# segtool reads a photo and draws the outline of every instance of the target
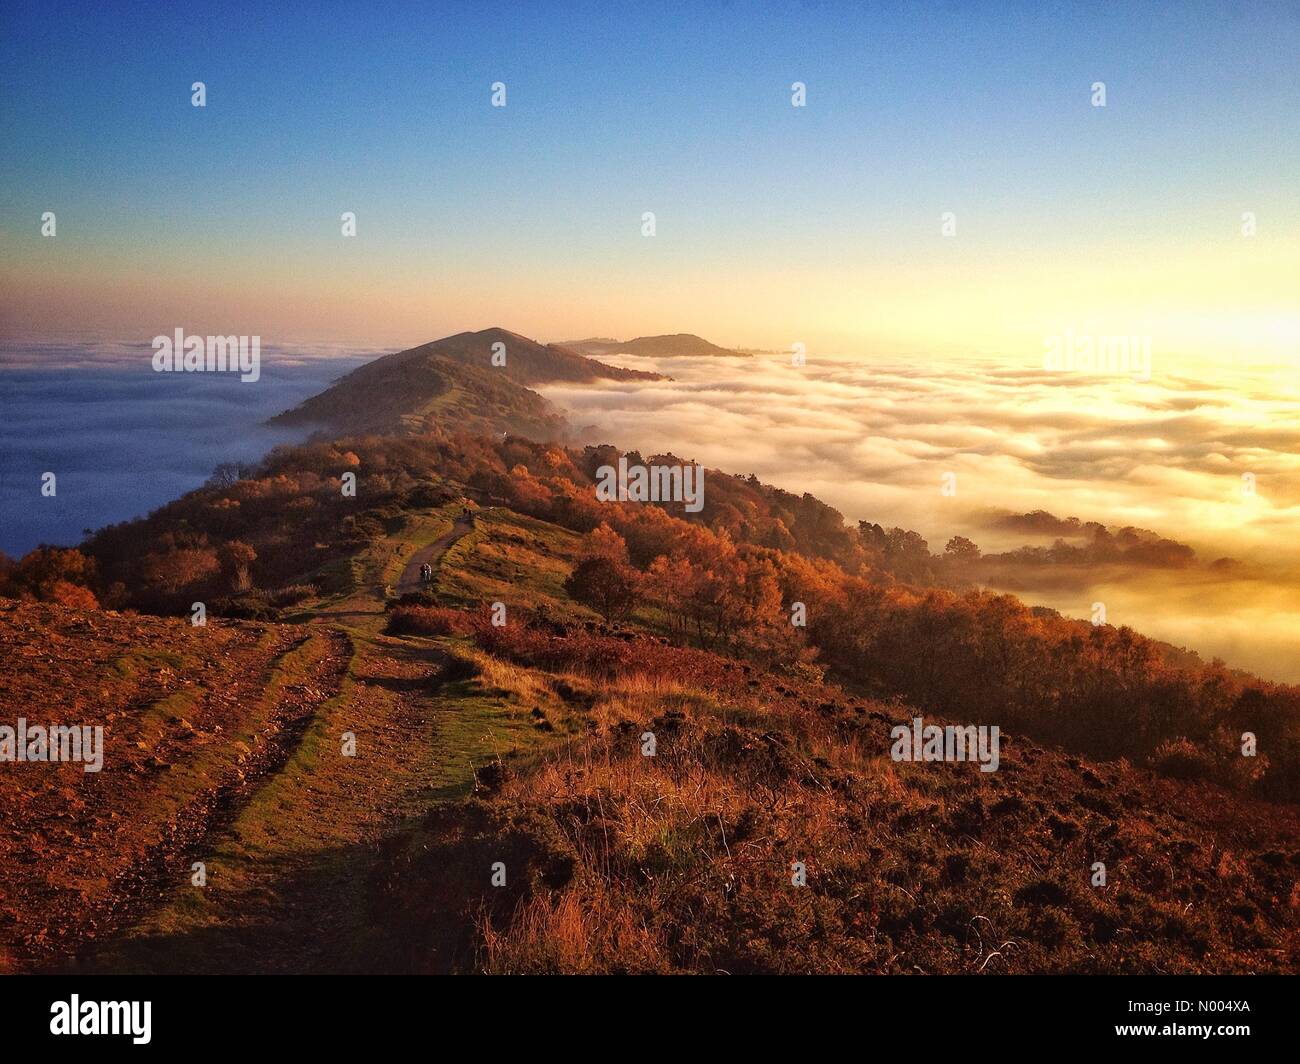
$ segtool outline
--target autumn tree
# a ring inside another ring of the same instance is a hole
[[[89,558],[78,550],[41,546],[28,553],[9,571],[7,582],[10,594],[81,608],[94,608],[99,604],[90,586],[95,582],[96,567],[93,559]]]
[[[598,610],[608,623],[629,613],[637,601],[638,575],[629,563],[626,544],[619,534],[603,522],[583,539],[579,562],[565,584],[565,590],[572,598]]]
[[[966,537],[960,536],[952,536],[945,547],[944,555],[947,560],[958,565],[965,565],[980,559],[980,549],[973,541]]]
[[[220,566],[214,551],[204,546],[151,553],[144,558],[142,572],[145,582],[151,590],[169,597],[199,584],[219,571]]]
[[[9,588],[11,575],[17,564],[7,555],[2,551],[0,551],[0,597],[10,593]]]
[[[745,605],[743,586],[745,567],[729,535],[724,531],[716,535],[702,527],[691,525],[685,527],[677,550],[670,556],[660,556],[651,566],[649,576],[660,603],[673,619],[678,630],[694,638],[701,649],[711,649],[730,640]]]
[[[257,557],[256,551],[248,544],[238,540],[231,540],[222,545],[219,552],[220,566],[224,577],[232,591],[241,592],[249,590],[251,586],[250,567]]]
[[[605,558],[617,566],[626,568],[629,564],[629,552],[624,538],[607,523],[603,522],[584,537],[580,551],[580,557],[584,559],[595,558]]]
[[[231,461],[220,463],[214,468],[213,472],[204,485],[205,488],[225,489],[233,486],[242,480],[250,478],[256,474],[256,466],[248,463]]]
[[[593,557],[581,560],[563,586],[570,597],[595,609],[609,622],[627,615],[636,603],[636,593],[632,570],[617,565],[605,557]]]

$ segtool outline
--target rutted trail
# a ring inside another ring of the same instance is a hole
[[[262,780],[284,763],[319,705],[338,691],[347,655],[347,639],[341,633],[286,626],[211,624],[205,630],[154,618],[133,618],[23,605],[0,618],[0,643],[19,642],[5,651],[19,656],[29,616],[49,628],[58,657],[43,654],[0,684],[0,701],[16,707],[30,702],[27,690],[44,690],[43,707],[53,719],[90,721],[104,728],[104,771],[84,774],[79,765],[32,764],[5,775],[0,825],[0,970],[57,968],[134,921],[187,872],[190,864]],[[166,652],[143,649],[139,636],[153,632]]]
[[[104,725],[105,771],[85,774],[77,764],[28,765],[0,778],[0,971],[272,972],[385,970],[403,958],[387,896],[374,880],[379,856],[407,845],[430,811],[471,792],[475,766],[531,740],[536,729],[527,712],[465,682],[442,682],[451,651],[429,639],[391,636],[384,631],[389,598],[421,588],[420,566],[434,566],[433,592],[464,601],[464,574],[478,564],[501,566],[491,547],[480,557],[475,538],[444,573],[441,562],[480,527],[464,501],[411,515],[397,532],[374,540],[342,567],[343,586],[278,624],[211,619],[205,627],[184,620],[26,604],[0,607],[0,650],[13,667],[0,676],[0,707],[13,718],[37,702],[52,720]]]
[[[464,793],[473,779],[462,736],[449,739],[445,725],[453,711],[439,695],[438,675],[448,658],[435,646],[385,635],[383,586],[362,587],[320,608],[310,622],[339,639],[345,631],[353,649],[337,694],[321,705],[281,770],[266,778],[208,847],[207,887],[200,889],[180,881],[157,907],[95,959],[95,966],[111,970],[199,972],[218,971],[352,971],[381,969],[391,949],[382,912],[375,910],[369,882],[378,850],[452,793]],[[434,563],[473,526],[473,518],[461,513],[447,532],[406,558],[398,586],[402,592],[419,588],[419,566]],[[365,571],[382,573],[397,564],[391,541],[374,546],[375,564],[362,563]]]

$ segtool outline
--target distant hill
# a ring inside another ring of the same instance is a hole
[[[563,345],[546,345],[498,327],[474,332],[464,332],[388,357],[392,359],[417,359],[427,354],[442,355],[464,364],[498,371],[509,378],[528,385],[561,381],[624,380],[648,380],[661,379],[657,374],[608,366],[593,360],[589,352],[572,350]],[[492,359],[496,343],[504,344],[505,366],[493,366]]]
[[[475,432],[512,432],[540,440],[563,438],[567,427],[561,414],[551,403],[524,385],[558,381],[629,380],[659,380],[659,375],[607,366],[563,347],[541,344],[501,328],[465,332],[377,359],[347,374],[328,389],[268,422],[282,426],[315,425],[345,433],[416,434],[442,427]],[[493,354],[504,352],[504,365],[493,365]]]
[[[626,341],[621,341],[604,338],[590,338],[585,340],[565,341],[555,345],[589,357],[598,357],[609,354],[626,353],[651,357],[694,357],[747,356],[747,352],[722,348],[694,334],[672,334],[667,335],[640,337]]]

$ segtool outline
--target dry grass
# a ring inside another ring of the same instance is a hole
[[[474,845],[514,832],[526,841],[515,862],[567,869],[559,878],[526,873],[507,896],[469,892],[463,900],[476,937],[461,965],[488,972],[1173,972],[1294,970],[1300,957],[1293,893],[1300,833],[1291,807],[1226,807],[1200,784],[1165,781],[1125,763],[1094,765],[1013,739],[1005,741],[1001,771],[985,775],[971,765],[898,765],[888,759],[888,729],[912,710],[860,700],[830,686],[799,684],[709,655],[646,643],[653,674],[633,652],[616,668],[591,666],[590,646],[577,645],[568,666],[551,643],[544,648],[551,670],[478,652],[484,682],[539,700],[558,691],[582,726],[524,769],[503,779],[473,816],[486,818]],[[438,867],[454,864],[465,845],[436,839]],[[1106,888],[1090,887],[1091,863],[1106,860],[1111,878]],[[792,862],[805,865],[807,886],[792,884]],[[655,757],[641,753],[646,731],[656,736]],[[685,667],[671,668],[674,650]]]
[[[606,894],[590,900],[572,888],[552,896],[536,896],[522,903],[511,921],[508,934],[496,931],[488,918],[481,921],[480,930],[483,940],[483,971],[493,974],[511,974],[543,971],[570,974],[595,974],[608,970],[610,957],[617,957],[621,966],[629,972],[654,972],[668,970],[667,953],[655,933],[637,920],[633,912]]]

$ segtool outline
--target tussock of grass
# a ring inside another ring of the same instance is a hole
[[[493,974],[514,974],[536,972],[558,972],[595,975],[608,969],[608,957],[619,957],[621,966],[628,972],[653,972],[665,968],[665,948],[653,932],[635,918],[634,914],[604,895],[590,901],[575,890],[567,890],[554,896],[536,896],[523,903],[511,921],[509,934],[496,931],[490,920],[482,920],[480,930],[483,937],[483,971]]]

